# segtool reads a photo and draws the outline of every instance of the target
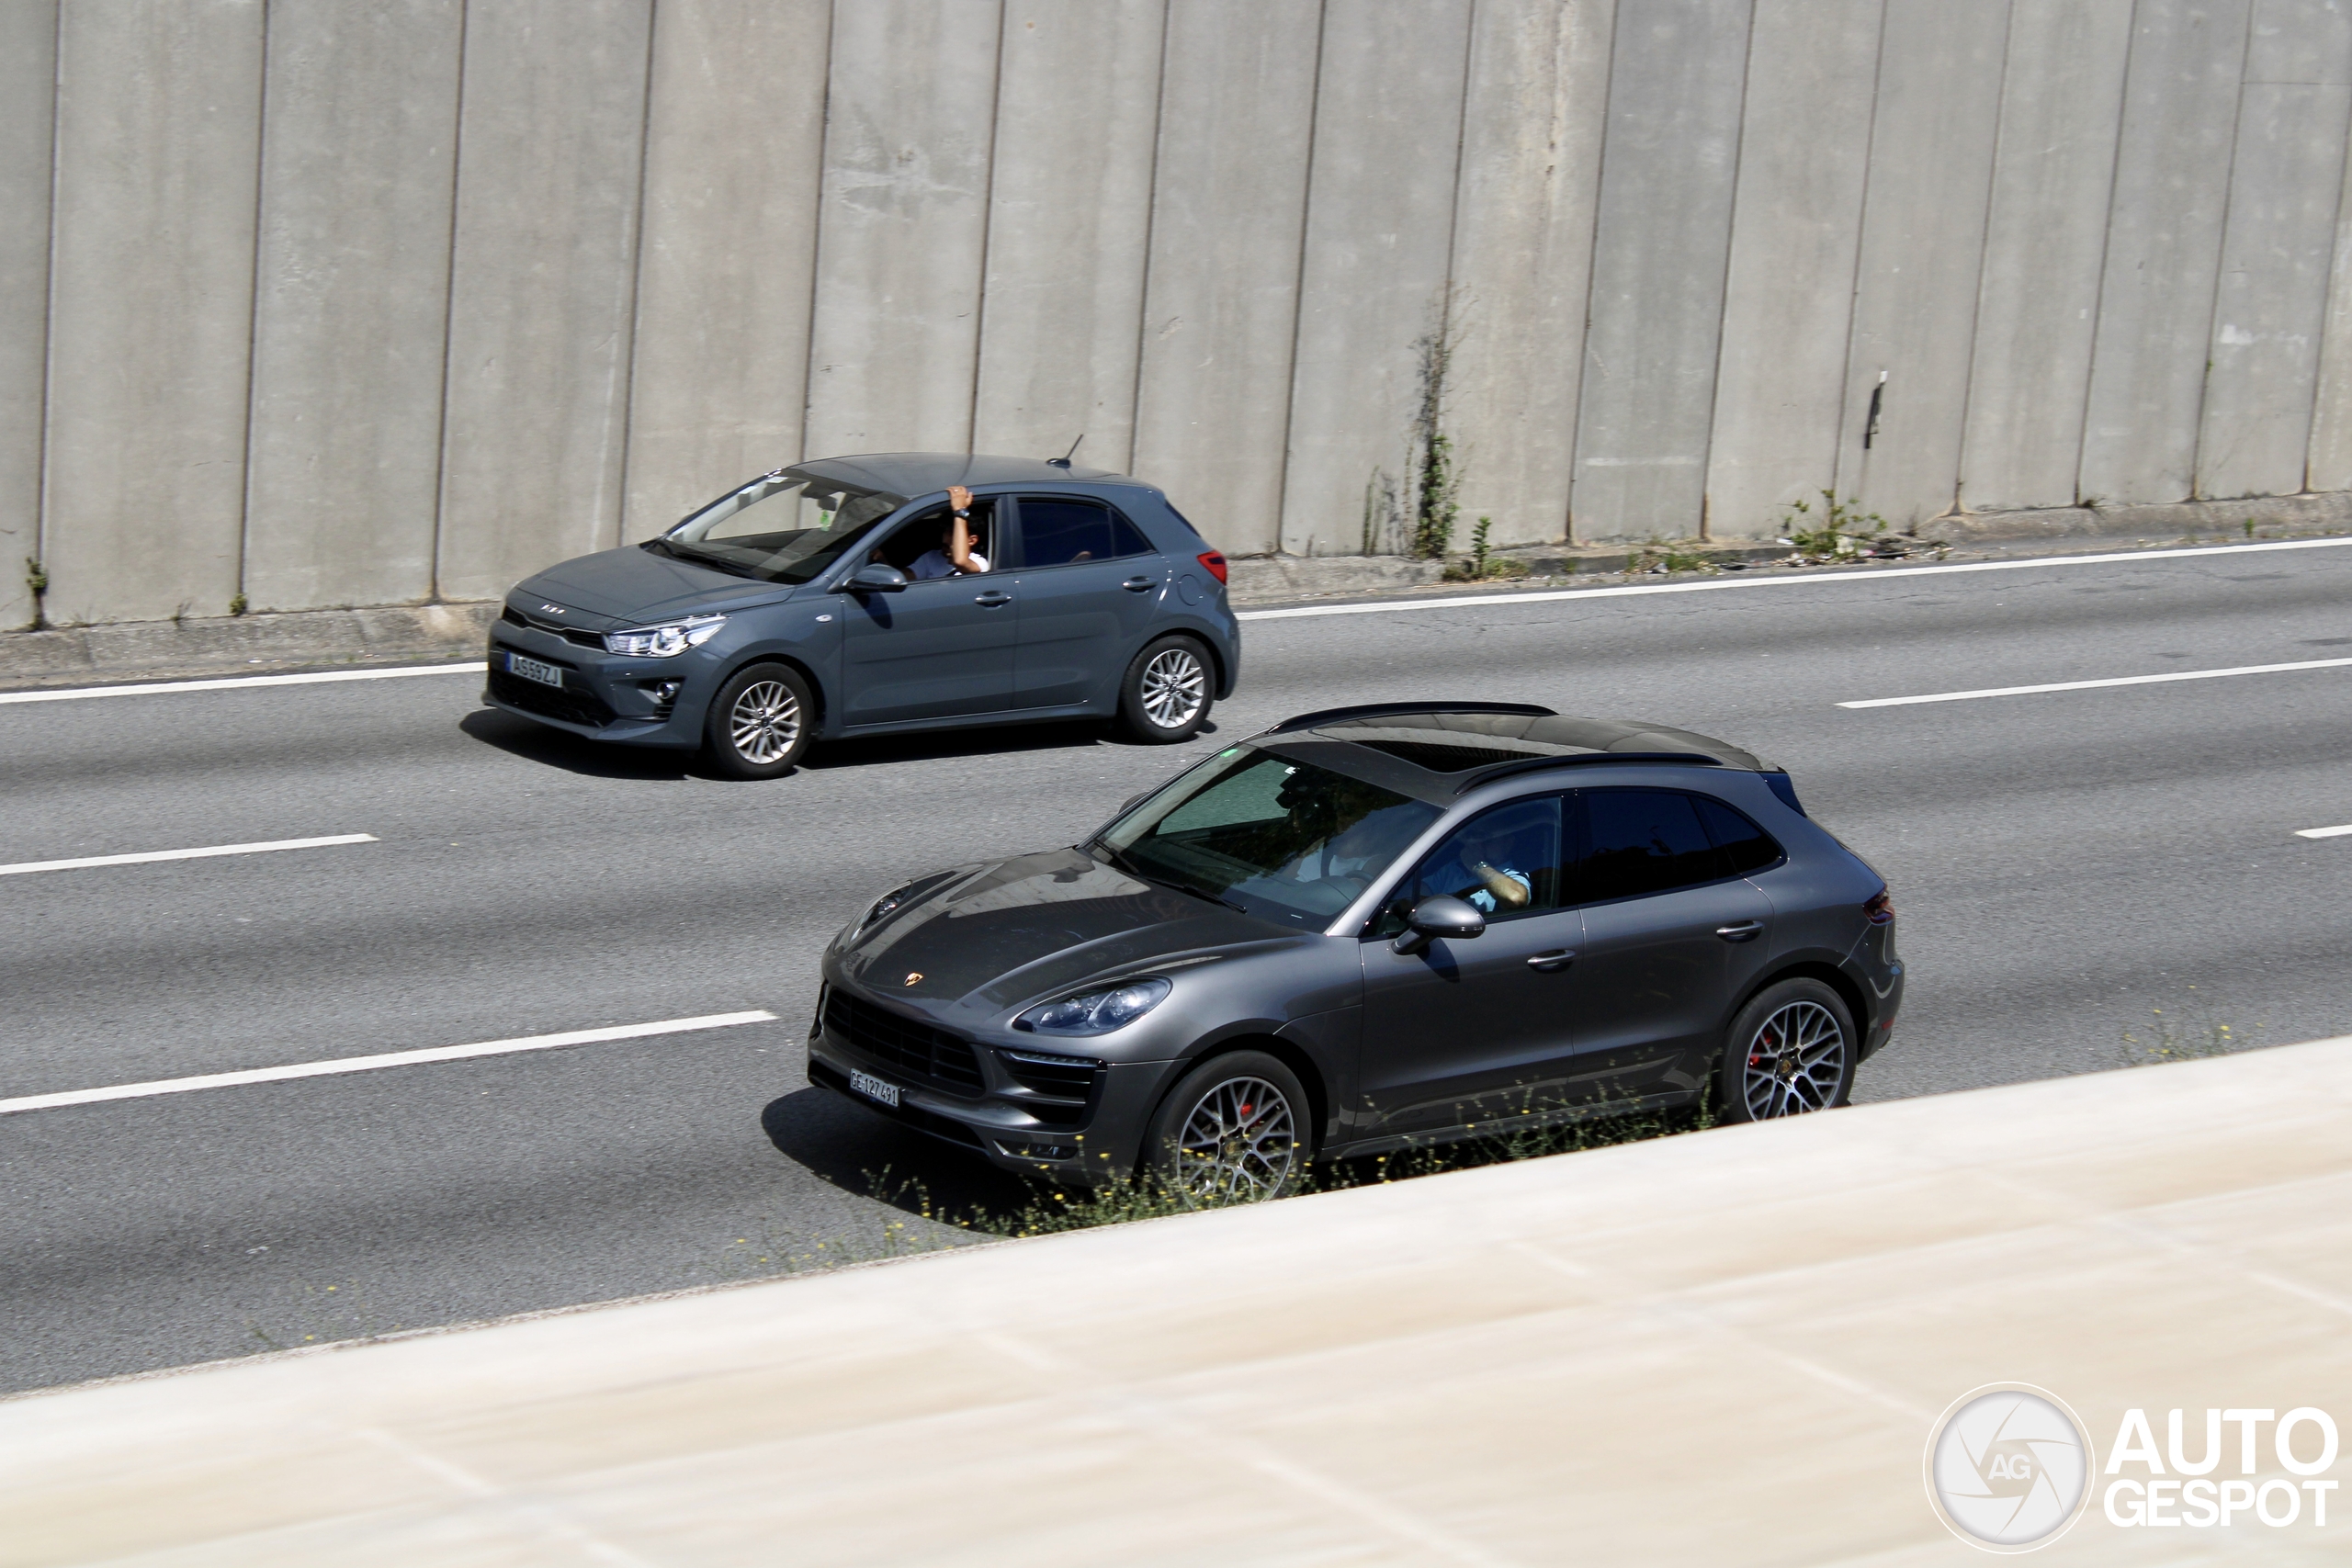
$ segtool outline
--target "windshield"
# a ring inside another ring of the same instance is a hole
[[[1253,915],[1295,926],[1320,929],[1360,896],[1441,813],[1437,807],[1362,781],[1245,746],[1232,748],[1170,784],[1103,831],[1091,847],[1131,874],[1216,898]]]
[[[790,584],[807,583],[832,564],[879,522],[903,504],[906,498],[821,479],[796,469],[781,469],[756,479],[695,513],[653,543],[662,551],[741,575]]]

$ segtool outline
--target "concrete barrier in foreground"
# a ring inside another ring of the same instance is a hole
[[[268,1564],[1921,1563],[1975,1560],[1931,1510],[1921,1462],[1934,1423],[1961,1396],[1991,1382],[2038,1384],[2076,1412],[2090,1445],[2087,1506],[2049,1561],[2340,1560],[2352,1547],[2352,1499],[2324,1487],[2346,1471],[2308,1411],[2352,1418],[2352,1038],[2206,1061],[1893,1103],[1381,1187],[344,1349],[277,1357],[0,1402],[0,1563]],[[2201,1495],[2165,1450],[2172,1410],[2185,1411],[2187,1460],[2214,1459]],[[2009,1477],[2026,1460],[1973,1440],[1979,1473]]]

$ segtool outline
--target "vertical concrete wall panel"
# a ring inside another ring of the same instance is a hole
[[[2013,0],[1962,465],[1962,504],[1972,511],[2072,505],[2080,461],[2085,406],[2132,24],[2132,0]]]
[[[432,592],[462,5],[459,0],[390,0],[356,9],[337,0],[274,0],[269,9],[243,590],[255,610],[420,600]]]
[[[1708,533],[1716,537],[1769,537],[1781,532],[1784,509],[1832,485],[1835,477],[1883,0],[1758,0],[1749,51],[1739,172],[1706,481]]]
[[[1944,0],[1889,0],[1882,53],[1837,487],[1902,526],[1943,514],[1955,502],[2009,7],[2005,0],[1952,5]],[[1878,434],[1864,447],[1871,398],[1885,374]]]
[[[77,0],[61,9],[56,210],[44,556],[52,619],[130,620],[225,613],[237,590],[243,491],[262,77],[263,8],[258,0]]]
[[[495,598],[517,579],[560,559],[617,543],[650,35],[650,0],[503,0],[469,8],[461,107],[437,585],[447,598]]]
[[[1615,6],[1612,0],[1480,0],[1475,12],[1453,241],[1459,337],[1451,380],[1451,429],[1457,443],[1464,516],[1492,515],[1494,545],[1564,539]]]
[[[839,0],[834,16],[806,448],[819,456],[895,450],[967,451],[971,436],[1001,11],[1000,0]]]
[[[8,217],[0,226],[0,629],[28,625],[35,610],[28,561],[40,556],[40,480],[47,338],[51,197],[54,142],[57,6],[54,0],[0,6],[0,211]]]
[[[1319,0],[1177,0],[1168,18],[1137,392],[1133,472],[1159,485],[1214,544],[1236,554],[1261,553],[1277,547],[1320,12]]]
[[[2338,198],[2331,280],[2316,388],[2304,489],[2315,491],[2352,489],[2352,160],[2348,160],[2345,181]]]
[[[1697,535],[1702,525],[1708,446],[1737,166],[1751,6],[1748,0],[1647,0],[1620,7],[1600,186],[1571,504],[1576,538]]]
[[[2197,459],[2197,494],[2216,498],[2294,493],[2303,486],[2352,96],[2352,7],[2343,0],[2256,0],[2232,171]]]
[[[1166,0],[1015,0],[1007,8],[999,89],[973,442],[975,450],[1041,457],[1057,455],[1083,434],[1082,459],[1120,470],[1132,461],[1138,329],[1146,272]]]
[[[662,0],[655,13],[623,538],[648,538],[741,479],[799,459],[805,413],[831,17],[831,0]]]
[[[1470,13],[1469,0],[1427,0],[1404,7],[1370,0],[1329,0],[1325,14],[1301,279],[1301,296],[1282,516],[1282,548],[1295,555],[1356,553],[1364,540],[1366,488],[1377,469],[1402,478],[1416,397],[1417,340],[1433,328],[1448,276]]]
[[[2248,0],[2137,0],[2091,365],[2077,491],[2084,498],[2120,505],[2187,500],[2192,491],[2198,428],[2248,25]]]

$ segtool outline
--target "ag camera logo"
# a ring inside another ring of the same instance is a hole
[[[1962,1396],[1945,1411],[1931,1431],[1924,1463],[1927,1490],[1940,1518],[1961,1539],[1985,1551],[2010,1554],[2031,1551],[2059,1537],[2081,1517],[2089,1500],[2090,1448],[2085,1429],[2071,1409],[2049,1392],[2027,1383],[1987,1384]]]

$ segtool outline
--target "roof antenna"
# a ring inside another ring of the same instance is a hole
[[[1071,459],[1085,435],[1082,431],[1067,453],[1060,457],[1046,459],[1048,466],[1068,469],[1071,467]]]

